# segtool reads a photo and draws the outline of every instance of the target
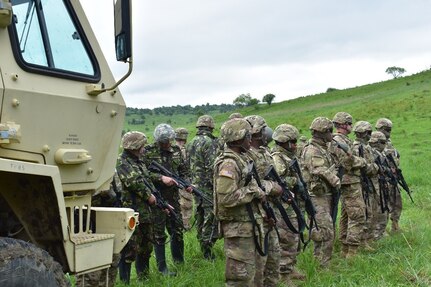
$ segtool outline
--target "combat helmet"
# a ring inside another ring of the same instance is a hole
[[[337,113],[336,113],[332,121],[333,123],[342,124],[351,123],[353,122],[353,118],[352,117],[349,113],[345,112],[339,112]]]
[[[198,118],[196,125],[197,128],[202,127],[208,127],[214,129],[215,124],[214,123],[214,119],[209,115],[203,115]]]
[[[327,132],[332,130],[333,128],[333,124],[331,120],[325,117],[318,117],[314,119],[309,129],[312,130],[320,132]]]
[[[304,143],[307,142],[307,137],[303,135],[301,137],[300,135],[299,141],[304,142]]]
[[[230,120],[229,120],[224,123],[221,128],[221,137],[223,141],[227,143],[237,141],[243,139],[246,135],[251,133],[251,127],[250,125],[245,119],[241,118],[235,118]]]
[[[137,150],[139,149],[147,143],[147,138],[145,134],[141,132],[135,131],[130,131],[123,135],[122,140],[122,145],[123,149],[130,150]]]
[[[299,136],[299,132],[296,127],[293,126],[289,124],[281,124],[275,128],[272,138],[277,142],[283,143],[294,140],[297,140]]]
[[[386,143],[387,139],[386,136],[381,132],[377,131],[373,131],[371,135],[371,137],[369,141],[371,143],[376,143],[380,141],[385,141]]]
[[[236,113],[232,113],[229,117],[228,119],[239,118],[243,118],[243,115],[241,113],[235,112]]]
[[[267,126],[266,122],[263,117],[262,117],[258,115],[251,115],[244,118],[249,123],[252,128],[251,133],[254,134],[261,132],[263,128],[264,128]]]
[[[370,132],[372,131],[372,127],[370,123],[366,121],[357,121],[353,127],[353,131],[356,133],[361,133]]]
[[[380,129],[384,127],[391,128],[392,128],[392,124],[391,120],[390,120],[386,118],[381,118],[377,120],[375,127],[376,129]]]
[[[173,128],[168,124],[163,123],[156,126],[153,135],[156,142],[168,142],[174,139],[175,137],[175,133]]]
[[[188,135],[189,133],[187,129],[185,128],[177,128],[175,131],[175,139],[186,140],[187,140]]]

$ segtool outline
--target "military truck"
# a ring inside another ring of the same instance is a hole
[[[69,285],[63,273],[80,274],[108,268],[112,262],[113,254],[118,254],[129,239],[137,223],[137,215],[132,209],[91,207],[92,195],[108,188],[114,173],[125,113],[125,103],[117,86],[132,72],[131,26],[131,0],[118,0],[114,3],[117,59],[129,65],[127,74],[116,82],[82,8],[79,0],[0,0],[0,286],[54,286]]]

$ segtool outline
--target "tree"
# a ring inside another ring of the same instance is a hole
[[[263,97],[262,102],[266,102],[269,105],[271,105],[273,100],[274,100],[275,96],[274,94],[267,94]]]
[[[399,67],[392,66],[394,67],[388,67],[385,72],[392,75],[394,78],[395,79],[399,77],[404,73],[407,71],[403,68]]]
[[[257,104],[260,102],[259,100],[251,97],[249,93],[245,94],[242,94],[236,98],[232,103],[238,106],[249,106]]]

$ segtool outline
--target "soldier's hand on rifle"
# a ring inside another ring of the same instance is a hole
[[[282,194],[283,190],[282,188],[278,183],[274,182],[273,183],[273,188],[271,190],[270,195],[275,196],[280,196]]]
[[[157,201],[155,196],[154,196],[152,193],[150,197],[149,197],[147,201],[149,205],[155,205]]]
[[[186,192],[191,193],[193,192],[193,186],[188,186],[185,190]]]
[[[178,184],[173,178],[162,175],[161,177],[161,181],[167,186],[171,186],[178,185]]]
[[[163,209],[163,211],[166,215],[170,216],[171,212],[171,210],[175,210],[174,207],[169,204],[167,204],[168,206],[168,208]]]

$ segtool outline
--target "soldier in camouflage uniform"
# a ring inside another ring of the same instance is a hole
[[[379,158],[381,163],[387,162],[387,160],[384,154],[384,150],[386,146],[387,142],[386,138],[384,134],[378,131],[374,131],[371,135],[369,142],[370,145],[373,149],[373,153],[375,158]],[[389,217],[388,210],[384,210],[382,213],[380,209],[375,218],[376,223],[374,236],[376,240],[380,239],[384,236],[386,229]],[[379,182],[373,177],[373,182],[375,187],[378,192],[378,198],[381,197],[384,201],[384,195],[379,194],[384,192],[380,189]],[[389,179],[386,178],[385,171],[381,170],[384,178],[388,184],[387,188],[391,191],[391,187],[389,183]],[[384,169],[387,167],[383,166],[381,167]]]
[[[251,133],[251,128],[248,122],[240,117],[226,121],[221,128],[221,135],[226,145],[224,151],[216,160],[214,171],[214,205],[215,214],[219,220],[220,235],[224,237],[224,251],[226,260],[225,277],[225,285],[238,287],[243,286],[252,286],[254,281],[256,262],[256,250],[252,220],[246,206],[249,206],[257,224],[257,228],[262,232],[262,216],[260,211],[258,202],[264,198],[265,194],[257,185],[256,181],[249,177],[248,163],[249,159],[246,154],[250,147]]]
[[[243,115],[241,113],[235,112],[236,113],[232,113],[228,118],[229,120],[235,118],[243,118]]]
[[[196,135],[187,146],[187,151],[189,155],[190,170],[192,183],[203,192],[205,196],[212,200],[213,198],[213,173],[214,163],[219,151],[218,140],[212,133],[214,129],[214,121],[212,117],[208,115],[204,115],[198,118],[196,125],[197,130]],[[218,237],[217,230],[217,222],[214,216],[212,205],[196,197],[195,200],[197,204],[195,215],[197,227],[197,238],[199,242],[205,259],[214,260],[215,258],[212,248]]]
[[[303,176],[309,188],[309,191],[312,202],[316,209],[316,219],[319,230],[313,228],[311,238],[314,243],[314,255],[321,265],[323,267],[327,266],[332,256],[335,231],[334,224],[331,214],[333,206],[332,195],[340,186],[340,180],[337,174],[337,169],[333,158],[328,150],[328,145],[332,140],[333,123],[327,118],[323,117],[317,117],[311,124],[310,128],[312,136],[309,142],[304,148],[302,154],[301,161],[303,165]]]
[[[362,241],[365,226],[366,216],[366,208],[362,193],[360,173],[360,169],[366,166],[366,160],[358,155],[353,149],[353,143],[348,137],[352,130],[352,116],[345,112],[339,112],[334,116],[333,121],[336,131],[333,136],[333,140],[339,145],[337,146],[331,141],[330,150],[336,160],[337,164],[344,170],[341,182],[341,213],[339,227],[339,235],[342,246],[342,257],[351,257],[355,256]]]
[[[155,242],[154,246],[158,270],[164,275],[175,275],[167,269],[165,253],[165,245],[167,238],[165,229],[169,232],[170,238],[171,255],[175,263],[184,263],[184,250],[183,227],[174,220],[173,220],[163,211],[153,207],[153,217]],[[159,124],[154,131],[154,135],[155,143],[146,146],[145,161],[148,167],[152,161],[156,161],[167,169],[183,178],[188,178],[189,176],[187,165],[179,147],[171,144],[175,136],[173,128],[167,124]],[[155,186],[160,192],[163,198],[180,214],[179,191],[176,181],[172,178],[155,173],[150,173],[150,176]],[[186,191],[192,191],[189,186]]]
[[[373,250],[369,245],[370,242],[374,241],[374,236],[376,228],[376,217],[378,216],[379,208],[379,198],[378,185],[373,184],[378,181],[377,175],[378,173],[378,167],[374,160],[374,154],[372,148],[368,143],[369,139],[371,138],[372,128],[371,123],[364,121],[357,121],[353,127],[353,131],[356,137],[353,143],[353,153],[357,154],[366,160],[366,165],[364,169],[364,174],[369,178],[371,185],[368,187],[372,194],[368,194],[368,201],[366,202],[368,218],[365,224],[364,233],[362,238],[364,247],[368,250]]]
[[[280,195],[282,191],[281,187],[276,182],[263,180],[269,167],[274,165],[273,159],[265,146],[266,142],[263,133],[267,127],[265,120],[260,116],[256,115],[246,116],[245,118],[251,126],[252,130],[251,147],[248,153],[255,165],[260,179],[268,185],[272,186],[272,188],[266,190],[267,199],[272,206],[271,199],[275,196]],[[267,256],[262,256],[258,254],[256,260],[255,286],[277,286],[280,278],[279,270],[280,260],[280,246],[277,234],[275,230],[272,222],[264,221],[263,225],[265,234],[269,231]]]
[[[184,227],[188,231],[191,227],[191,220],[193,209],[193,195],[185,190],[180,189],[180,203],[182,216]],[[187,139],[189,133],[187,129],[183,128],[177,128],[175,131],[175,137],[176,145],[180,148],[184,158],[188,163],[188,155],[186,147]]]
[[[104,269],[84,274],[76,277],[75,286],[99,286],[101,287],[106,286],[111,287],[115,286],[116,279],[118,271],[118,267],[120,262],[121,254],[113,254],[113,261],[111,265],[108,270]],[[121,199],[123,191],[122,187],[121,182],[116,171],[115,172],[112,181],[108,190],[103,190],[100,192],[93,194],[92,199],[92,206],[97,207],[121,207]],[[108,278],[108,283],[107,285],[106,279]],[[108,273],[108,277],[107,276],[107,271]]]
[[[118,159],[117,166],[118,175],[124,191],[122,201],[123,207],[128,207],[133,209],[139,213],[139,224],[136,229],[131,238],[122,252],[122,257],[120,267],[120,279],[128,285],[130,281],[131,264],[134,260],[138,279],[145,279],[149,273],[149,261],[152,250],[153,230],[151,206],[156,205],[156,200],[150,189],[145,185],[144,180],[149,181],[149,174],[142,159],[145,152],[145,145],[147,141],[146,135],[140,132],[133,131],[125,134],[122,139],[123,152]]]
[[[376,130],[381,132],[385,135],[387,142],[384,152],[385,156],[391,154],[396,164],[399,168],[399,163],[400,155],[393,145],[390,138],[393,124],[389,119],[385,118],[381,118],[377,120],[377,121],[375,126]],[[400,232],[399,221],[402,210],[402,199],[401,194],[398,189],[396,193],[395,191],[390,197],[390,218],[392,223],[391,232]],[[393,166],[391,167],[394,169],[397,167]],[[390,165],[394,165],[391,162]]]
[[[300,182],[295,173],[290,168],[292,160],[298,160],[296,154],[297,141],[299,136],[299,133],[296,127],[288,124],[281,124],[275,128],[273,136],[275,144],[272,154],[274,161],[274,167],[281,178],[284,179],[290,191],[298,190],[297,186],[300,186]],[[280,275],[282,276],[282,280],[288,283],[288,285],[293,285],[289,282],[293,279],[304,280],[305,276],[295,268],[299,252],[300,240],[299,234],[296,234],[289,229],[287,225],[283,220],[279,220],[277,224],[280,236],[281,257],[280,266]],[[298,230],[298,224],[295,212],[290,208],[288,204],[283,202],[283,206],[285,208],[290,220],[294,227]],[[299,194],[295,194],[296,201],[300,204],[299,198],[300,198]]]

